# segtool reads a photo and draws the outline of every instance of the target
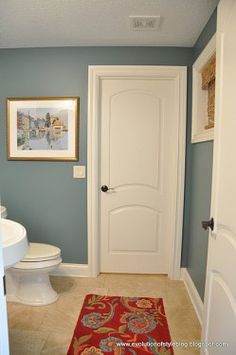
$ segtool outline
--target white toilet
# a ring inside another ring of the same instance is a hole
[[[30,243],[29,249],[26,255],[22,260],[6,271],[7,301],[14,302],[35,306],[47,305],[56,301],[59,297],[51,285],[49,277],[49,273],[56,269],[62,261],[61,256],[61,250],[57,247],[51,245],[38,243]],[[7,218],[7,211],[5,207],[1,206],[1,218]]]

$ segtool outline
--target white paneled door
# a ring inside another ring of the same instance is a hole
[[[217,60],[216,83],[216,120],[214,150],[213,185],[212,198],[212,214],[215,220],[215,226],[209,237],[209,243],[206,290],[205,295],[204,306],[203,339],[206,343],[202,351],[203,354],[215,355],[219,354],[230,355],[236,354],[236,278],[235,274],[236,268],[236,150],[236,141],[235,137],[236,127],[236,112],[235,108],[236,98],[235,90],[236,76],[236,0],[220,1],[217,14]]]
[[[169,273],[175,234],[176,212],[176,199],[178,179],[179,129],[180,99],[178,81],[163,76],[153,77],[144,77],[104,78],[101,82],[101,97],[100,116],[101,120],[100,149],[101,166],[100,173],[100,264],[102,272],[153,273]]]

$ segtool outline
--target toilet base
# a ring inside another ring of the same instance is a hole
[[[52,287],[50,282],[49,275],[51,268],[31,270],[20,270],[12,268],[7,270],[6,275],[7,301],[10,302],[15,302],[27,305],[35,306],[39,306],[46,305],[53,303],[57,300],[59,296],[56,292]],[[56,269],[54,265],[53,270]]]

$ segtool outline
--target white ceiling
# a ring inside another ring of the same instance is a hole
[[[216,6],[219,0],[0,0],[0,48],[31,47],[66,46],[193,46],[203,28]],[[160,15],[162,19],[161,31],[147,31],[143,32],[130,30],[129,15]]]

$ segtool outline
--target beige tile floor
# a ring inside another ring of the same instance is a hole
[[[84,296],[89,293],[108,295],[139,296],[162,297],[164,302],[172,341],[181,341],[185,343],[200,340],[200,325],[184,285],[182,281],[172,281],[163,275],[132,275],[110,274],[102,274],[97,278],[51,277],[53,286],[60,296],[57,302],[48,306],[38,307],[34,307],[13,303],[8,303],[8,316],[10,339],[11,355],[65,355],[67,351],[78,317],[80,309],[82,305]],[[175,355],[186,354],[186,355],[199,354],[199,350],[188,347],[189,348],[175,348]]]

